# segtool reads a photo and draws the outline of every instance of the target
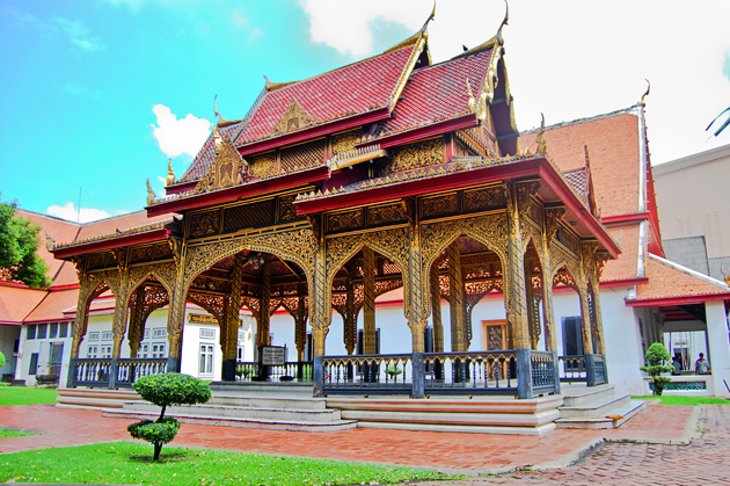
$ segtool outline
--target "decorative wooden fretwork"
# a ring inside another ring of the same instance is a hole
[[[305,128],[314,124],[315,120],[310,115],[305,112],[295,99],[292,100],[286,111],[272,131],[271,135],[274,136],[284,134]]]
[[[207,211],[203,212],[190,214],[186,220],[188,221],[189,229],[189,233],[191,237],[205,236],[217,233],[219,232],[220,219],[220,215],[219,211]]]
[[[363,132],[359,130],[355,130],[333,136],[331,142],[331,152],[333,156],[338,154],[347,152],[355,149],[355,145],[360,142],[363,134]]]
[[[389,164],[384,167],[383,174],[384,175],[425,167],[435,166],[444,162],[444,143],[442,138],[438,138],[408,145],[394,150],[392,158]]]
[[[249,175],[253,178],[263,179],[271,177],[278,173],[277,155],[276,152],[271,152],[251,158],[249,170]]]
[[[130,264],[149,262],[168,259],[172,259],[172,254],[169,246],[166,242],[161,244],[130,248],[128,258]]]
[[[278,198],[278,222],[282,223],[294,221],[302,219],[303,217],[297,215],[293,202],[296,197],[296,193],[291,195],[282,196]]]
[[[204,177],[199,181],[192,193],[202,193],[229,187],[243,182],[248,176],[248,164],[240,155],[237,150],[231,142],[223,137],[214,125],[213,130],[214,144],[216,153],[216,157]]]
[[[465,212],[493,210],[506,207],[505,195],[502,187],[492,187],[490,188],[467,190],[463,192],[463,204]]]
[[[327,214],[327,232],[340,232],[362,228],[364,225],[364,212],[360,209],[353,210],[331,213]]]
[[[280,155],[280,171],[283,173],[295,172],[303,169],[315,167],[324,164],[325,143],[324,139],[310,143],[303,144],[281,150]]]
[[[368,207],[367,212],[368,226],[377,226],[389,224],[396,224],[405,222],[407,219],[404,204],[399,203],[385,205]]]
[[[235,231],[246,228],[254,228],[268,226],[275,224],[273,219],[274,211],[274,199],[266,200],[250,204],[228,208],[224,210],[224,231],[227,232]]]
[[[116,264],[114,257],[111,252],[105,252],[103,253],[95,253],[88,256],[87,263],[87,269],[90,270],[110,268],[115,266]]]
[[[458,212],[459,206],[457,193],[452,193],[431,197],[423,198],[421,201],[421,214],[423,219],[455,214]]]

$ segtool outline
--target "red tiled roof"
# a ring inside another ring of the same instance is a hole
[[[13,323],[20,324],[25,318],[42,300],[48,291],[31,289],[17,286],[0,284],[0,323]]]
[[[587,200],[587,185],[588,179],[587,174],[585,168],[581,168],[576,170],[564,173],[563,175],[570,185],[585,203]]]
[[[251,115],[237,140],[235,145],[243,145],[266,138],[276,136],[273,132],[284,115],[294,102],[311,118],[314,125],[319,125],[343,118],[389,107],[392,96],[416,44],[416,43],[301,81],[272,90],[265,94],[258,107]]]
[[[478,98],[485,79],[493,51],[488,49],[476,53],[458,57],[435,65],[418,68],[412,74],[394,111],[393,117],[386,122],[378,135],[383,136],[412,129],[464,115],[470,112],[468,105],[469,96],[466,84],[468,78],[474,97]]]
[[[675,299],[689,301],[696,300],[700,302],[710,297],[725,297],[730,301],[730,289],[726,284],[652,254],[648,254],[645,265],[645,273],[648,278],[648,282],[639,285],[635,301],[647,301],[670,299]]]
[[[24,319],[24,321],[30,322],[47,321],[61,320],[69,318],[64,315],[64,310],[70,307],[77,305],[79,289],[73,289],[48,292],[46,296]]]

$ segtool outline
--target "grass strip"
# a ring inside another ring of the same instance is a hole
[[[394,483],[410,480],[437,480],[453,478],[437,472],[412,468],[352,463],[306,458],[259,455],[230,451],[165,447],[159,462],[151,462],[152,447],[144,444],[117,442],[4,454],[0,455],[0,482],[83,483],[110,484],[161,484],[179,485],[192,484],[205,485],[222,483],[248,485],[328,485]]]
[[[632,399],[649,400],[659,400],[659,405],[680,406],[715,405],[730,405],[730,400],[724,398],[718,397],[688,396],[673,396],[663,395],[659,397],[652,395],[645,395],[643,396],[632,396]]]
[[[20,386],[2,386],[0,389],[0,406],[21,405],[55,404],[57,396],[57,390],[53,388],[39,388]]]
[[[33,433],[14,429],[8,428],[0,427],[0,439],[4,439],[34,435]]]

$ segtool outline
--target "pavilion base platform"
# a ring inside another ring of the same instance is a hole
[[[126,401],[140,399],[139,395],[134,391],[130,389],[120,390],[113,390],[101,388],[59,388],[56,406],[60,407],[75,408],[106,409],[121,409]]]
[[[560,408],[560,419],[555,421],[558,428],[603,429],[617,428],[644,409],[646,402],[639,400],[632,400],[629,395],[616,394],[614,385],[606,384],[593,387],[577,384],[570,385],[562,384],[561,390],[564,400],[563,404]]]
[[[393,396],[385,398],[355,397],[340,397],[332,396],[327,398],[327,407],[341,410],[343,419],[358,420],[358,427],[369,427],[450,432],[459,432],[530,435],[539,436],[549,433],[556,428],[555,421],[561,416],[558,407],[564,402],[560,394],[532,399],[518,400],[512,397],[466,396],[441,396],[437,398],[421,399],[411,399],[405,396]]]

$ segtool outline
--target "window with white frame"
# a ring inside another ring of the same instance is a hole
[[[216,333],[216,329],[214,328],[200,328],[200,339],[213,340],[215,339]]]
[[[152,338],[163,338],[167,336],[166,328],[164,327],[160,327],[156,328],[152,328]]]
[[[94,345],[87,347],[87,358],[97,358],[98,356],[98,346]]]
[[[58,336],[58,323],[50,323],[49,326],[49,330],[48,337],[52,339],[57,338]]]
[[[112,341],[113,339],[113,335],[112,331],[105,331],[101,333],[101,340],[104,341]]]
[[[151,344],[152,354],[151,358],[164,358],[165,356],[165,344],[163,343],[153,343]]]
[[[148,358],[149,356],[149,345],[146,343],[142,343],[139,348],[138,351],[138,357],[141,358]]]
[[[150,335],[150,329],[146,328],[144,331],[144,339],[149,339]]]
[[[89,341],[99,341],[100,339],[100,333],[98,332],[89,332]]]
[[[67,322],[63,322],[59,324],[59,335],[58,333],[59,338],[66,338],[68,335],[68,331],[69,325]]]
[[[112,356],[112,346],[110,345],[101,345],[100,348],[101,358],[111,358]]]
[[[201,344],[200,347],[199,374],[213,374],[213,350],[214,348],[212,344]]]

